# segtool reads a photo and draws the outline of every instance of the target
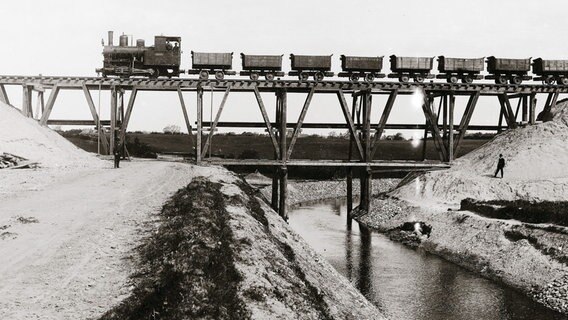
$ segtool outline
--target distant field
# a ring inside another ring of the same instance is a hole
[[[266,136],[228,135],[217,135],[213,137],[212,155],[230,158],[238,158],[246,153],[250,155],[256,152],[258,157],[268,159],[273,158],[273,151],[270,139]],[[298,159],[323,159],[344,160],[348,158],[348,149],[349,141],[343,138],[335,137],[328,137],[308,136],[298,138],[292,157]],[[156,152],[171,152],[194,153],[193,148],[190,144],[188,135],[151,134],[135,133],[128,134],[131,143],[137,138],[141,143],[145,143]],[[413,147],[411,141],[401,140],[381,140],[374,160],[422,160],[422,140],[417,146]],[[62,135],[79,147],[91,152],[97,152],[97,137],[85,136],[71,132],[63,132]],[[485,139],[464,139],[458,155],[463,155],[482,145],[489,140]],[[427,140],[427,159],[439,159],[432,140]]]

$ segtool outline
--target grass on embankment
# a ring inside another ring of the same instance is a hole
[[[136,284],[131,296],[101,317],[102,320],[119,319],[187,319],[200,318],[223,319],[245,319],[251,317],[237,294],[237,287],[242,278],[234,266],[233,235],[228,223],[229,216],[225,209],[225,202],[219,184],[200,179],[195,179],[192,183],[177,192],[164,206],[160,214],[162,222],[157,231],[149,237],[139,249],[140,259],[139,272],[133,277]]]

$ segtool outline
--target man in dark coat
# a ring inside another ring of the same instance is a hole
[[[501,175],[501,178],[503,178],[503,169],[505,166],[505,161],[501,153],[499,156],[499,157],[497,169],[495,172],[494,177],[497,177],[498,172],[500,171]]]

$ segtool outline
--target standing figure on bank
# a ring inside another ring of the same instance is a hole
[[[495,172],[494,177],[497,177],[498,172],[500,171],[501,175],[501,178],[503,178],[503,169],[505,166],[505,161],[502,154],[500,154],[499,157],[497,168],[497,170]]]

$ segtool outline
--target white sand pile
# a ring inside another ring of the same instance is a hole
[[[24,117],[18,110],[0,102],[0,153],[7,152],[27,159],[32,162],[37,162],[43,167],[86,167],[101,166],[104,162],[100,160],[93,154],[88,153],[78,148],[57,133],[46,127],[41,127],[36,120]]]
[[[430,172],[395,190],[392,194],[402,199],[418,201],[430,200],[438,202],[456,203],[467,197],[483,200],[501,199],[506,200],[522,199],[527,200],[568,200],[568,99],[558,103],[555,109],[551,111],[552,121],[507,131],[497,136],[491,141],[456,161],[451,169],[446,171]],[[504,179],[492,178],[496,169],[499,153],[505,158]]]

